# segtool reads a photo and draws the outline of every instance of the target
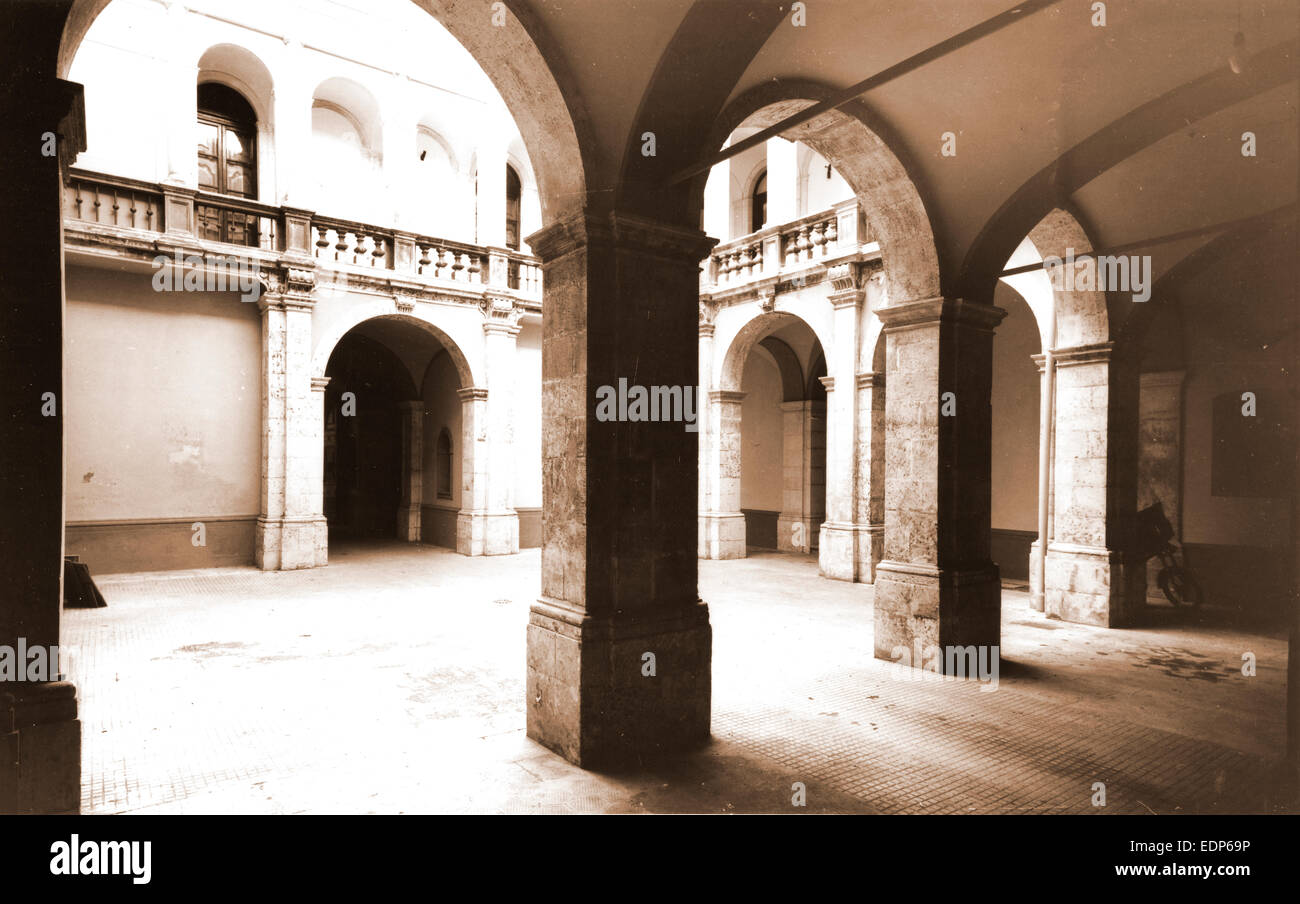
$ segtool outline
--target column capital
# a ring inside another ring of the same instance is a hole
[[[485,292],[479,304],[479,308],[484,318],[483,330],[489,335],[498,333],[513,336],[518,334],[521,328],[520,324],[524,311],[510,296]]]
[[[585,210],[566,217],[527,237],[526,241],[535,254],[546,264],[594,243],[633,248],[661,256],[689,262],[696,265],[706,257],[718,240],[697,229],[615,211],[606,215],[599,215]]]
[[[874,311],[886,332],[944,322],[959,324],[991,332],[1006,315],[1006,311],[995,306],[936,296],[930,298],[881,306]]]
[[[818,378],[828,394],[834,390],[835,382],[835,378],[832,376],[823,376]]]
[[[488,389],[481,387],[468,387],[457,390],[457,396],[462,402],[477,401],[485,401],[488,397]]]
[[[710,402],[740,403],[748,393],[740,391],[725,390],[711,390],[708,395]]]
[[[1110,360],[1114,342],[1109,342],[1100,343],[1069,347],[1052,349],[1052,355],[1057,367],[1064,367],[1096,363],[1105,363]]]
[[[835,309],[857,306],[864,300],[865,294],[862,265],[853,261],[848,261],[830,266],[827,271],[827,277],[832,289],[829,299]]]
[[[331,379],[330,377],[326,376],[311,377],[311,388],[313,392],[324,392]]]
[[[885,374],[881,372],[865,372],[856,374],[856,386],[861,389],[870,388],[884,388],[885,384]]]

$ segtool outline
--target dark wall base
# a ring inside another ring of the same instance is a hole
[[[745,517],[746,529],[746,545],[760,548],[777,549],[778,518],[780,513],[776,511],[741,509]]]
[[[66,555],[78,556],[94,575],[123,572],[174,570],[253,564],[256,515],[210,517],[197,516],[171,519],[67,523],[65,530]],[[204,524],[206,546],[194,546],[195,522]]]
[[[1031,547],[1037,536],[1036,531],[1028,531],[994,528],[991,532],[991,544],[992,558],[998,565],[1000,574],[1003,579],[1027,581],[1029,577],[1029,559]]]
[[[421,507],[421,542],[428,544],[451,549],[457,549],[457,508],[426,504]]]
[[[519,549],[534,548],[540,548],[542,544],[542,513],[540,508],[516,508],[519,524]]]

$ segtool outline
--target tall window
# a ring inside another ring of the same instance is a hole
[[[520,245],[521,181],[515,169],[507,163],[506,182],[506,239],[508,248],[519,251]]]
[[[198,183],[201,190],[251,199],[256,197],[256,115],[246,100],[234,90],[217,82],[198,85]],[[195,207],[200,238],[249,246],[258,245],[258,221],[255,215],[199,203]]]
[[[438,498],[447,499],[452,499],[452,448],[450,434],[445,427],[439,434],[436,445],[436,490]]]
[[[767,174],[765,170],[755,184],[751,199],[751,233],[763,228],[767,222]]]

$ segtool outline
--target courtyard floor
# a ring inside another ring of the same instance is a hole
[[[667,765],[634,773],[584,772],[527,738],[524,731],[525,625],[539,586],[539,550],[510,557],[470,558],[432,547],[374,543],[333,550],[326,569],[264,573],[252,568],[98,577],[109,608],[65,611],[64,636],[80,698],[83,739],[83,813],[755,812],[961,813],[966,812],[1271,812],[1283,808],[1272,789],[1283,741],[1287,643],[1281,634],[1233,629],[1207,613],[1193,620],[1171,609],[1155,609],[1142,629],[1108,630],[1053,622],[1031,609],[1024,591],[1003,591],[1002,660],[997,686],[942,679],[872,657],[872,587],[822,579],[813,558],[772,554],[700,563],[700,594],[709,604],[714,635],[712,743]],[[806,807],[791,804],[796,781],[806,786]],[[1241,674],[1245,653],[1255,656],[1256,676]],[[1094,807],[1098,782],[1105,785],[1105,807]]]

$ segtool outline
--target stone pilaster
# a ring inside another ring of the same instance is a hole
[[[858,405],[856,450],[859,480],[855,501],[855,564],[858,570],[855,580],[867,583],[874,582],[877,567],[884,553],[885,419],[885,373],[861,373],[856,376]]]
[[[708,394],[709,447],[706,479],[709,485],[710,509],[700,515],[705,549],[704,557],[711,559],[732,559],[746,557],[746,528],[743,514],[740,508],[741,443],[742,405],[745,392],[716,390]]]
[[[715,304],[702,300],[699,304],[698,339],[699,383],[696,396],[698,431],[698,465],[699,469],[697,511],[698,543],[697,555],[701,558],[710,558],[706,517],[711,508],[710,451],[713,447],[715,430],[711,407],[706,401],[708,388],[714,386],[715,380],[712,370],[716,314],[717,308]]]
[[[1117,441],[1115,395],[1119,389],[1114,380],[1111,343],[1054,349],[1056,422],[1053,459],[1052,525],[1046,560],[1045,611],[1048,616],[1079,623],[1114,627],[1125,624],[1143,594],[1145,567],[1128,567],[1119,521],[1132,514],[1130,503],[1127,513],[1116,505],[1116,496],[1132,497],[1133,493],[1117,493],[1118,459],[1127,457],[1111,445]]]
[[[255,530],[255,561],[262,570],[288,570],[326,565],[328,557],[328,528],[323,512],[323,435],[324,431],[323,384],[315,386],[311,372],[311,314],[314,304],[314,270],[290,267],[281,275],[273,274],[259,304],[262,314],[262,422],[263,431],[260,512]]]
[[[814,519],[810,498],[812,447],[812,426],[814,402],[805,400],[781,403],[783,429],[782,446],[782,508],[777,521],[777,546],[780,551],[807,553],[813,548],[813,540],[821,522],[821,518]],[[825,420],[824,405],[821,410],[818,414]]]
[[[421,535],[421,518],[423,483],[423,435],[424,407],[422,401],[417,400],[398,403],[401,421],[401,494],[397,516],[397,538],[407,542],[419,542]]]
[[[911,664],[918,667],[935,652],[955,645],[997,646],[1000,632],[1000,588],[998,571],[990,556],[992,331],[1006,314],[998,308],[939,297],[883,307],[876,311],[885,331],[888,393],[886,398],[885,549],[875,580],[875,657],[899,660],[904,650]],[[941,415],[944,393],[954,393],[955,414]]]
[[[544,262],[547,314],[543,327],[543,493],[542,596],[532,609],[527,637],[527,735],[584,767],[641,761],[704,743],[709,736],[711,639],[707,607],[698,598],[695,542],[698,465],[696,435],[679,422],[603,421],[596,419],[597,391],[624,378],[639,385],[698,386],[698,266],[714,242],[698,231],[617,213],[602,217],[586,213],[567,217],[529,239]]]
[[[862,264],[847,262],[830,267],[827,274],[832,290],[830,300],[833,310],[833,347],[825,350],[834,390],[828,387],[826,429],[826,488],[825,523],[820,525],[819,564],[822,575],[837,580],[860,581],[866,579],[871,569],[869,556],[870,548],[865,524],[857,520],[857,501],[864,488],[865,475],[859,474],[859,408],[857,372],[859,338],[858,334],[865,297]]]
[[[522,312],[509,297],[487,295],[481,306],[484,315],[486,391],[463,393],[465,436],[463,447],[467,456],[473,458],[473,468],[466,459],[462,461],[463,479],[472,478],[473,486],[462,487],[462,509],[458,516],[458,550],[469,555],[496,555],[517,553],[519,549],[518,517],[513,507],[515,468],[513,453],[513,401],[517,388],[515,377],[515,353]]]

